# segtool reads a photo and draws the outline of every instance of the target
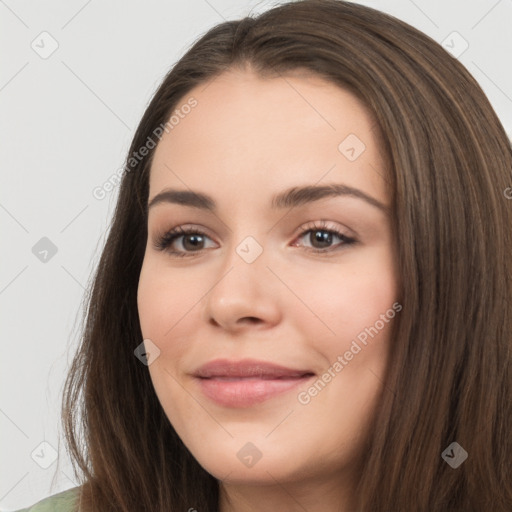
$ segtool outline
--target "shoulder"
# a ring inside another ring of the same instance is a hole
[[[55,494],[40,501],[29,507],[15,511],[16,512],[76,512],[81,486],[77,486],[62,492]]]

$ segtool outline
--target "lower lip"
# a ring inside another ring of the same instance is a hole
[[[218,404],[225,407],[248,407],[265,401],[275,396],[295,388],[311,379],[313,376],[309,375],[304,377],[296,378],[264,379],[241,378],[236,380],[227,380],[219,378],[200,378],[199,383],[203,393],[209,398]]]

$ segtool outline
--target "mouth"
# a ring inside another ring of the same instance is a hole
[[[239,361],[215,360],[199,368],[194,374],[202,392],[207,398],[224,407],[249,407],[263,402],[303,384],[315,376],[314,371],[289,368],[264,361],[248,360]]]

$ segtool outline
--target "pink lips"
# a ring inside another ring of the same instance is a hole
[[[209,398],[218,404],[227,407],[249,407],[289,390],[310,379],[315,374],[309,370],[300,370],[288,368],[263,361],[253,360],[248,359],[236,362],[223,359],[218,359],[200,367],[193,375],[198,379],[202,392]]]

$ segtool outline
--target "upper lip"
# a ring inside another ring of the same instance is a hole
[[[223,359],[218,359],[209,362],[198,368],[194,373],[195,377],[204,378],[227,377],[238,377],[242,378],[257,377],[270,379],[271,378],[295,378],[315,374],[310,370],[289,368],[273,363],[265,361],[250,359],[246,359],[238,361]]]

